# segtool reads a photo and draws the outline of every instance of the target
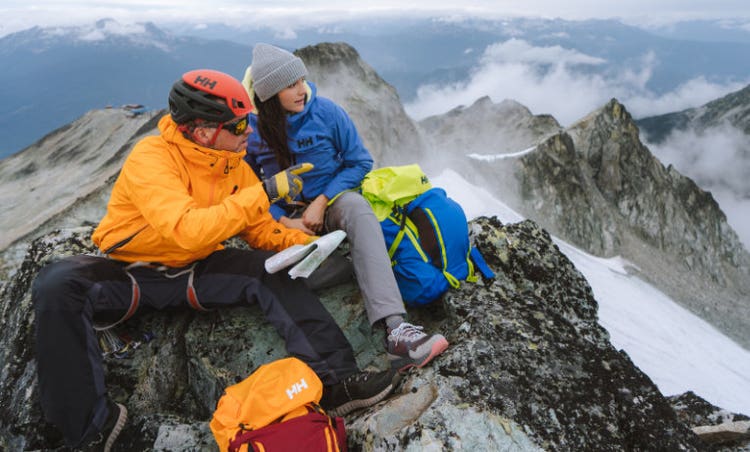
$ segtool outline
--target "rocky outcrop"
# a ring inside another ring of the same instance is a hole
[[[692,392],[688,392],[679,396],[669,397],[669,401],[677,413],[679,419],[691,427],[693,431],[708,446],[709,450],[719,451],[750,450],[750,417],[741,414],[732,413],[718,407],[714,406]]]
[[[737,236],[726,223],[726,217],[710,194],[697,187],[692,181],[671,168],[665,168],[640,141],[637,127],[624,106],[613,99],[606,106],[571,126],[569,132],[573,138],[577,151],[587,162],[598,190],[630,228],[649,243],[662,250],[673,252],[688,265],[688,270],[701,272],[724,284],[728,282],[724,271],[726,267],[747,267],[750,261]]]
[[[635,367],[626,354],[611,347],[606,330],[597,323],[597,304],[584,278],[552,242],[549,235],[531,221],[504,226],[490,217],[471,222],[472,239],[481,248],[498,277],[463,286],[427,308],[411,311],[415,321],[445,334],[452,346],[429,366],[408,374],[394,396],[379,405],[346,417],[351,450],[408,450],[413,448],[437,450],[698,450],[702,446],[695,434],[682,422],[648,377]],[[119,447],[123,450],[215,450],[207,424],[224,387],[246,377],[256,366],[285,355],[283,344],[255,306],[214,312],[144,313],[118,329],[119,337],[132,339],[130,350],[119,357],[106,357],[106,381],[112,397],[128,406],[131,415]],[[55,430],[43,421],[38,405],[29,286],[40,266],[58,256],[90,250],[90,227],[51,233],[34,241],[20,270],[1,294],[0,385],[0,445],[8,450],[55,449],[60,441]],[[361,366],[385,367],[380,333],[368,330],[358,289],[352,282],[322,293],[322,299],[353,343]]]
[[[381,78],[370,66],[361,59],[355,49],[344,43],[323,43],[299,49],[294,53],[304,60],[309,72],[309,79],[317,84],[320,94],[333,100],[343,106],[355,123],[365,145],[371,151],[377,166],[411,163],[422,160],[425,156],[425,146],[414,123],[406,114],[395,89]]]

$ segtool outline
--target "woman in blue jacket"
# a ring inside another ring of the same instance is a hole
[[[254,47],[252,64],[248,69],[243,82],[255,104],[257,115],[250,114],[250,124],[253,130],[248,139],[247,161],[258,175],[273,174],[296,164],[309,163],[315,165],[312,170],[301,175],[304,182],[302,194],[291,202],[280,201],[272,205],[271,214],[284,225],[302,230],[310,234],[320,234],[339,229],[347,233],[354,272],[363,295],[367,315],[371,325],[382,324],[387,332],[386,347],[392,366],[402,371],[414,366],[422,367],[449,346],[442,334],[424,334],[423,328],[404,321],[405,309],[391,266],[380,226],[369,204],[356,190],[373,164],[373,159],[363,144],[352,121],[342,108],[329,99],[317,96],[315,84],[305,81],[307,70],[302,60],[287,51],[268,44],[260,43]]]

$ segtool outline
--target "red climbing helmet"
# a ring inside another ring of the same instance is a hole
[[[205,69],[198,69],[186,73],[177,81],[173,85],[169,95],[169,107],[172,118],[178,124],[184,124],[192,120],[199,119],[211,122],[223,123],[238,117],[246,115],[252,111],[252,104],[247,92],[240,82],[233,77],[220,71]]]

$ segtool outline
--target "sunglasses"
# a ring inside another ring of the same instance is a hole
[[[231,133],[236,136],[240,136],[247,130],[248,124],[248,116],[246,116],[237,120],[233,122],[222,123],[218,124],[217,129],[219,130],[223,129]]]

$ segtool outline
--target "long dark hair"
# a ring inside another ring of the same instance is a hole
[[[272,150],[281,171],[291,166],[291,154],[288,143],[287,124],[287,115],[280,102],[277,94],[262,103],[256,93],[253,100],[258,112],[258,120],[257,125],[259,134],[264,143]]]

